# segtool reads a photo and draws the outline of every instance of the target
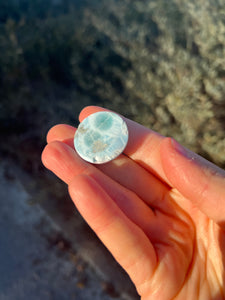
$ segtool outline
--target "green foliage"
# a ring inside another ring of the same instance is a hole
[[[140,0],[136,1],[130,0],[73,1],[39,0],[10,0],[6,1],[0,0],[0,91],[1,103],[0,118],[4,132],[14,131],[9,124],[13,124],[22,131],[29,127],[43,134],[44,122],[50,125],[54,122],[68,122],[74,119],[83,105],[91,103],[104,106],[118,111],[163,134],[173,136],[185,145],[223,166],[225,162],[225,126],[225,9],[224,0],[187,0]],[[31,123],[38,120],[38,127]],[[23,126],[19,121],[23,116]]]
[[[171,135],[190,148],[221,164],[225,163],[225,136],[224,132],[225,116],[225,10],[224,1],[217,1],[203,0],[197,2],[193,0],[173,0],[137,1],[125,0],[120,2],[121,8],[120,12],[116,12],[117,2],[113,1],[105,8],[108,12],[103,19],[96,11],[95,26],[115,41],[114,48],[120,55],[131,61],[132,70],[128,71],[123,79],[123,83],[130,98],[137,99],[143,103],[147,104],[147,108],[140,113],[140,108],[133,109],[135,119],[144,124],[166,135]],[[149,23],[154,23],[157,30],[157,34],[152,33],[148,26]],[[113,15],[117,20],[117,26],[111,23],[107,15]],[[134,100],[131,105],[135,106]]]

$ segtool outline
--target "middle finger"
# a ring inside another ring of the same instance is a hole
[[[147,204],[152,207],[159,208],[162,210],[168,210],[168,206],[164,201],[164,196],[168,191],[168,187],[152,174],[148,171],[147,171],[134,161],[123,154],[108,163],[96,165],[94,166],[103,172],[121,185],[137,194],[143,201]],[[64,124],[60,124],[53,127],[49,132],[47,136],[47,142],[60,141],[65,143],[74,149],[73,140],[76,128]]]

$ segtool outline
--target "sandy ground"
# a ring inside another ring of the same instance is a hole
[[[101,277],[96,267],[98,264],[98,256],[93,264],[88,263],[82,256],[82,249],[77,248],[75,251],[72,246],[72,241],[63,238],[63,233],[62,229],[46,212],[40,205],[33,205],[30,201],[30,196],[21,184],[15,173],[8,173],[8,162],[0,163],[0,199],[1,203],[0,214],[0,300],[18,300],[55,299],[64,300],[77,299],[81,300],[94,299],[108,300],[113,299],[138,299],[124,293],[119,285],[116,290],[113,284],[109,282],[109,277],[104,281],[104,270]]]

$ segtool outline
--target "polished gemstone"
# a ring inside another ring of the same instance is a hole
[[[121,154],[125,148],[127,144],[128,138],[128,131],[127,126],[124,120],[115,113],[109,112],[98,112],[89,116],[81,122],[75,134],[74,141],[74,145],[76,150],[80,157],[89,162],[97,164],[100,164],[108,162],[112,160]]]

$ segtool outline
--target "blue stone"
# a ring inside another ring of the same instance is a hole
[[[92,114],[82,121],[78,127],[74,137],[74,144],[76,151],[80,157],[89,162],[97,164],[100,164],[108,162],[114,159],[122,153],[126,146],[128,141],[128,131],[127,126],[124,120],[115,113],[109,112],[98,112],[93,114]]]

